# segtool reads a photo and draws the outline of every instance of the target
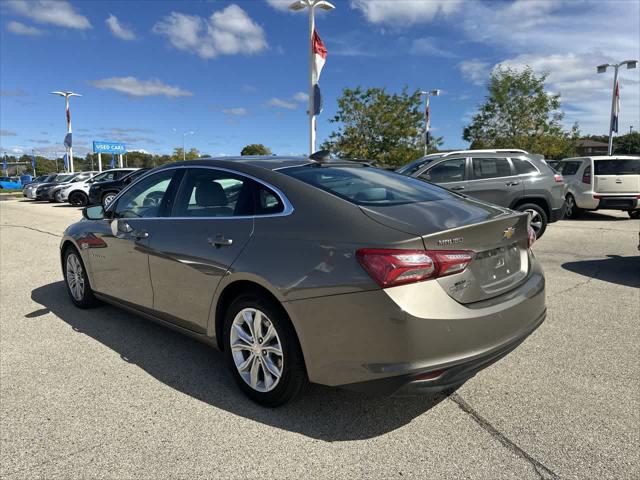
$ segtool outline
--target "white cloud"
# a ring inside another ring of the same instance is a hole
[[[117,17],[112,14],[111,13],[105,22],[111,31],[114,36],[120,39],[128,41],[135,40],[136,36],[133,30],[126,26],[121,24]]]
[[[292,110],[296,109],[298,106],[297,104],[291,101],[285,100],[279,98],[273,97],[275,98],[272,98],[266,102],[267,106],[282,108]]]
[[[210,59],[220,55],[249,54],[259,53],[267,48],[267,44],[263,28],[253,21],[242,8],[233,4],[220,11],[215,12],[207,19],[199,16],[173,12],[154,25],[152,32],[168,37],[169,41],[175,48],[196,54],[204,59]]]
[[[278,10],[285,11],[290,11],[289,7],[293,2],[293,0],[266,0],[267,3],[272,7]]]
[[[435,39],[428,37],[424,37],[422,38],[418,38],[413,40],[409,51],[411,54],[418,55],[422,55],[443,57],[452,58],[458,56],[453,53],[440,48],[435,45]]]
[[[234,108],[222,109],[223,113],[230,115],[237,116],[246,116],[248,112],[246,108],[242,107],[238,107]]]
[[[350,4],[352,9],[356,9],[361,11],[369,22],[377,24],[381,24],[404,25],[428,22],[434,19],[436,15],[441,14],[448,15],[457,11],[462,6],[462,0],[430,0],[426,1],[412,0],[351,0]]]
[[[100,80],[90,81],[92,85],[100,89],[105,89],[112,90],[132,96],[140,97],[145,96],[164,96],[168,98],[172,98],[188,96],[193,96],[192,92],[173,86],[166,85],[157,79],[147,80],[140,80],[132,76],[126,77],[113,77]]]
[[[490,64],[477,59],[471,59],[469,60],[465,60],[459,63],[458,67],[463,77],[477,85],[484,85],[488,81],[490,70]]]
[[[310,96],[306,93],[302,92],[298,92],[293,95],[293,99],[299,102],[304,102],[308,101],[309,97]]]
[[[91,24],[86,17],[76,12],[72,5],[68,2],[64,0],[10,0],[6,3],[16,14],[21,15],[43,24],[49,24],[67,28],[82,29],[87,29],[92,28]]]
[[[17,133],[12,131],[6,130],[0,130],[0,136],[17,136]]]
[[[10,21],[7,25],[7,30],[18,35],[37,36],[41,35],[45,32],[43,30],[30,26],[24,24],[16,21]]]

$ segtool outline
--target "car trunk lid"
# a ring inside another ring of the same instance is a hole
[[[627,194],[637,195],[640,191],[640,158],[636,159],[618,159],[594,160],[594,190],[596,193]]]
[[[518,213],[466,199],[453,199],[445,201],[419,203],[389,207],[361,207],[363,212],[375,220],[393,228],[421,236],[426,250],[462,250],[473,251],[475,255],[474,259],[466,269],[460,273],[436,279],[445,291],[458,302],[466,304],[488,299],[506,292],[519,285],[527,278],[529,269],[529,257],[527,232],[529,216],[525,213]]]

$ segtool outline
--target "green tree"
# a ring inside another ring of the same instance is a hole
[[[192,160],[199,159],[200,155],[199,151],[195,148],[189,149],[184,156],[184,160]],[[183,161],[183,149],[180,147],[174,149],[174,151],[171,157],[172,159],[171,161]]]
[[[365,90],[359,87],[353,89],[346,88],[338,100],[338,112],[329,122],[340,124],[339,129],[331,133],[327,141],[323,143],[322,148],[328,149],[339,156],[346,158],[373,160],[384,166],[401,165],[422,156],[424,149],[424,116],[419,89],[409,94],[406,88],[399,94],[388,94],[384,88],[369,88]],[[432,139],[431,147],[441,144],[442,138]]]
[[[520,71],[509,68],[499,68],[492,73],[488,88],[488,95],[470,124],[464,130],[463,139],[471,143],[471,148],[521,148],[531,152],[543,154],[548,158],[561,158],[575,154],[575,143],[579,136],[579,129],[576,123],[570,131],[564,131],[561,124],[564,114],[560,109],[561,103],[559,94],[551,94],[545,90],[546,73],[538,76],[528,67]]]
[[[614,138],[614,153],[619,154],[633,154],[637,155],[640,154],[640,132],[631,132],[624,135],[619,136]]]
[[[262,144],[249,144],[244,147],[241,151],[241,156],[258,155],[271,155],[271,150],[267,147]]]

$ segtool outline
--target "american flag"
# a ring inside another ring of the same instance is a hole
[[[66,115],[67,125],[69,125],[71,121],[70,114],[70,109],[68,100],[67,98],[66,111]]]

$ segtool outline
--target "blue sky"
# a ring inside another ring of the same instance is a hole
[[[308,80],[307,17],[286,10],[291,0],[131,1],[39,1],[5,0],[0,5],[0,148],[8,153],[30,152],[32,148],[46,155],[61,151],[65,131],[64,100],[47,93],[54,90],[73,90],[84,96],[71,99],[75,152],[84,155],[93,140],[124,140],[128,148],[166,154],[183,141],[171,128],[195,131],[186,144],[213,155],[234,155],[247,143],[263,143],[279,154],[306,152],[307,126],[305,95]],[[335,0],[336,10],[317,16],[317,29],[329,51],[320,82],[325,108],[318,120],[318,137],[321,142],[336,127],[328,121],[335,112],[337,98],[344,87],[385,87],[390,91],[441,88],[445,93],[431,102],[434,133],[445,137],[445,148],[465,147],[461,131],[483,98],[489,71],[500,63],[520,68],[530,64],[537,72],[549,72],[549,89],[562,94],[567,125],[578,120],[584,133],[607,133],[612,74],[596,75],[595,65],[640,57],[640,1],[522,0],[511,1],[451,0]],[[621,74],[621,130],[640,127],[640,70],[624,70]]]

